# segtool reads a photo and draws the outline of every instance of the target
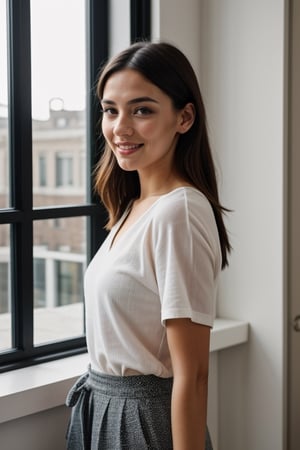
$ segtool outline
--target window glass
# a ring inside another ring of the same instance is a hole
[[[56,186],[59,187],[65,187],[72,186],[73,184],[73,159],[71,155],[65,155],[57,154],[56,157]]]
[[[31,31],[32,65],[33,163],[33,204],[40,207],[50,205],[80,204],[85,202],[86,197],[85,180],[86,134],[86,108],[85,101],[86,97],[85,30],[85,0],[31,0]],[[47,155],[47,161],[41,156],[41,152]]]
[[[0,0],[0,371],[34,363],[41,357],[46,361],[54,359],[60,354],[69,355],[85,350],[83,295],[83,275],[87,260],[95,253],[106,234],[102,229],[102,207],[93,199],[90,164],[98,157],[99,145],[91,129],[99,118],[94,102],[94,84],[99,68],[108,57],[109,32],[109,2],[94,0],[40,0],[18,1]],[[90,116],[88,127],[86,110]],[[28,120],[31,116],[31,123],[28,129]]]
[[[34,223],[34,302],[35,309],[34,314],[34,339],[35,345],[51,341],[59,340],[81,336],[84,332],[83,311],[83,275],[86,265],[86,219],[82,217],[74,217],[70,218],[60,218],[58,223],[56,219],[38,221]]]
[[[40,187],[44,187],[47,186],[47,156],[45,155],[40,155],[39,158],[39,168],[38,166],[39,172],[39,185]]]
[[[0,209],[9,207],[9,192],[8,147],[8,91],[7,68],[7,31],[6,16],[7,18],[6,9],[6,0],[0,0]]]
[[[34,258],[33,262],[34,278],[34,307],[37,308],[42,307],[46,307],[46,267],[45,258]]]
[[[0,350],[11,348],[12,344],[11,337],[12,339],[11,326],[11,312],[10,267],[10,234],[9,236],[10,226],[8,225],[1,225],[0,228]]]
[[[82,278],[83,267],[81,262],[63,261],[56,261],[56,297],[58,306],[68,305],[81,302],[83,293]]]

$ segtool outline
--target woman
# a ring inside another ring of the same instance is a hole
[[[134,44],[109,61],[101,73],[96,90],[102,106],[102,131],[106,144],[96,172],[96,189],[109,214],[107,226],[109,234],[87,269],[85,282],[87,344],[91,363],[88,373],[79,380],[68,396],[67,404],[73,408],[68,434],[68,449],[135,450],[151,449],[160,450],[205,450],[212,449],[206,425],[210,330],[213,324],[217,281],[220,270],[226,266],[230,247],[222,216],[223,209],[219,202],[215,171],[208,139],[204,107],[196,78],[190,63],[178,49],[167,43],[142,43]]]

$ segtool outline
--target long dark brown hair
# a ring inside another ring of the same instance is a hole
[[[220,204],[217,185],[215,168],[208,137],[205,109],[196,76],[192,67],[188,60],[180,50],[168,43],[162,43],[138,42],[123,51],[109,61],[101,71],[97,87],[98,98],[102,100],[105,84],[111,75],[126,68],[132,69],[137,71],[171,98],[175,109],[181,110],[188,103],[193,103],[195,110],[195,120],[188,132],[180,135],[174,155],[175,167],[182,178],[200,190],[207,198],[212,206],[219,234],[222,256],[222,269],[228,264],[228,253],[230,249],[230,245],[222,214],[227,210]],[[110,229],[119,219],[124,212],[131,200],[139,197],[140,191],[139,177],[136,171],[125,171],[120,168],[112,151],[106,143],[103,152],[95,171],[95,188],[107,210],[109,214],[109,220],[106,227]]]

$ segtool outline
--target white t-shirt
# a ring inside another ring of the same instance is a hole
[[[85,281],[86,319],[87,343],[92,369],[102,373],[116,375],[153,374],[160,377],[172,377],[172,370],[164,323],[166,319],[177,318],[189,318],[196,323],[212,326],[215,314],[215,303],[217,280],[221,265],[221,256],[219,238],[212,209],[204,194],[192,187],[180,187],[158,198],[142,216],[124,232],[112,246],[113,239],[126,215],[126,212],[111,231],[86,270]]]

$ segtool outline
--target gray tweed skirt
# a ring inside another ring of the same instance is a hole
[[[171,418],[171,395],[173,378],[161,378],[151,375],[125,376],[121,377],[101,374],[89,369],[88,373],[79,378],[68,394],[66,401],[66,405],[72,408],[71,416],[66,437],[68,450],[167,450],[172,449]],[[207,429],[205,450],[213,450]]]

